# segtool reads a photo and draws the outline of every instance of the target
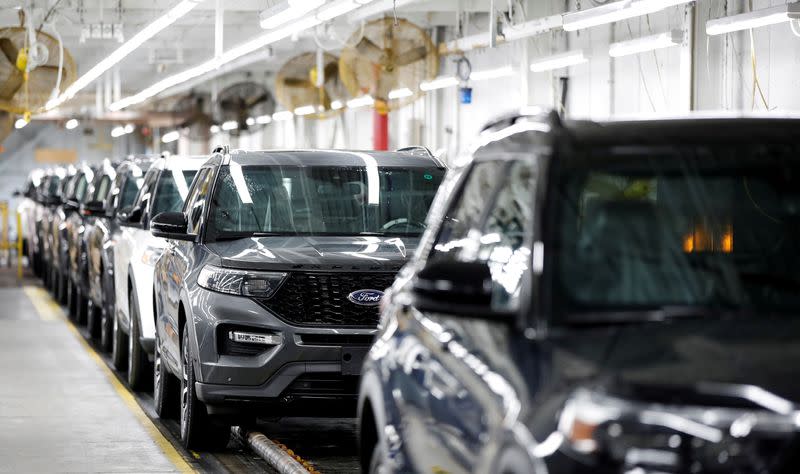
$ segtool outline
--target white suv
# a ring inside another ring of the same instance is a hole
[[[120,212],[118,233],[115,237],[114,262],[114,273],[116,312],[113,324],[112,349],[112,360],[118,370],[127,370],[128,382],[132,389],[141,389],[152,380],[149,370],[153,352],[155,333],[153,306],[153,276],[154,266],[166,245],[166,241],[151,234],[149,227],[151,218],[160,213],[180,211],[194,176],[208,157],[163,156],[155,161],[145,176],[134,205],[130,209]]]

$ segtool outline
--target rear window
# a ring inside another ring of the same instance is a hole
[[[800,266],[800,166],[796,147],[765,146],[745,147],[705,147],[665,150],[619,149],[594,152],[579,164],[563,171],[558,183],[556,205],[560,219],[556,241],[558,305],[563,312],[634,310],[690,305],[712,308],[793,311],[800,309],[800,281],[797,270]]]

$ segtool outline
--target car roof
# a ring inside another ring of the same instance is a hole
[[[419,167],[428,168],[432,167],[443,168],[443,165],[432,157],[420,153],[406,152],[374,151],[344,150],[282,150],[248,151],[235,150],[230,153],[231,161],[243,166],[254,165],[305,166],[332,166],[355,167],[373,163],[380,167],[396,167],[400,168]]]
[[[199,170],[208,160],[208,156],[202,155],[171,155],[167,156],[163,156],[154,161],[153,165],[150,167],[159,170]]]

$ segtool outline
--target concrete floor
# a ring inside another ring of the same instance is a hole
[[[0,472],[28,473],[45,472],[170,472],[189,470],[184,460],[147,420],[116,380],[66,321],[62,312],[39,286],[0,288]]]

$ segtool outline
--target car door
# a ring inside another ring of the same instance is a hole
[[[164,326],[158,329],[162,335],[169,335],[164,342],[164,354],[171,364],[177,364],[180,359],[180,344],[179,309],[183,290],[187,289],[185,280],[191,264],[191,259],[195,253],[196,241],[179,241],[169,240],[165,250],[164,261],[164,274],[162,278],[162,291],[166,290],[166,294],[159,295],[164,306],[158,322]],[[205,209],[213,178],[213,167],[204,167],[199,170],[194,180],[184,206],[184,212],[187,216],[187,233],[197,236],[201,234],[204,222]]]
[[[119,220],[120,227],[118,240],[116,245],[114,261],[114,279],[116,298],[116,310],[124,326],[128,327],[129,320],[128,307],[129,296],[128,292],[129,268],[132,254],[137,244],[137,233],[141,232],[142,222],[141,218],[133,222],[129,221],[123,214]],[[141,188],[132,207],[132,212],[144,214],[144,210],[148,207],[155,183],[158,177],[159,171],[153,168],[146,174]]]
[[[514,436],[509,421],[516,421],[522,401],[528,396],[524,376],[519,370],[520,362],[511,355],[519,341],[514,336],[515,326],[497,319],[418,311],[415,307],[409,322],[408,350],[404,363],[406,372],[411,374],[406,386],[416,393],[404,399],[407,404],[416,404],[406,422],[404,439],[415,469],[421,472],[498,472],[498,463]],[[444,219],[425,265],[445,261],[476,262],[487,264],[492,274],[491,311],[519,314],[520,319],[526,310],[526,282],[530,283],[531,242],[536,164],[528,157],[524,159],[476,162],[461,190]]]

